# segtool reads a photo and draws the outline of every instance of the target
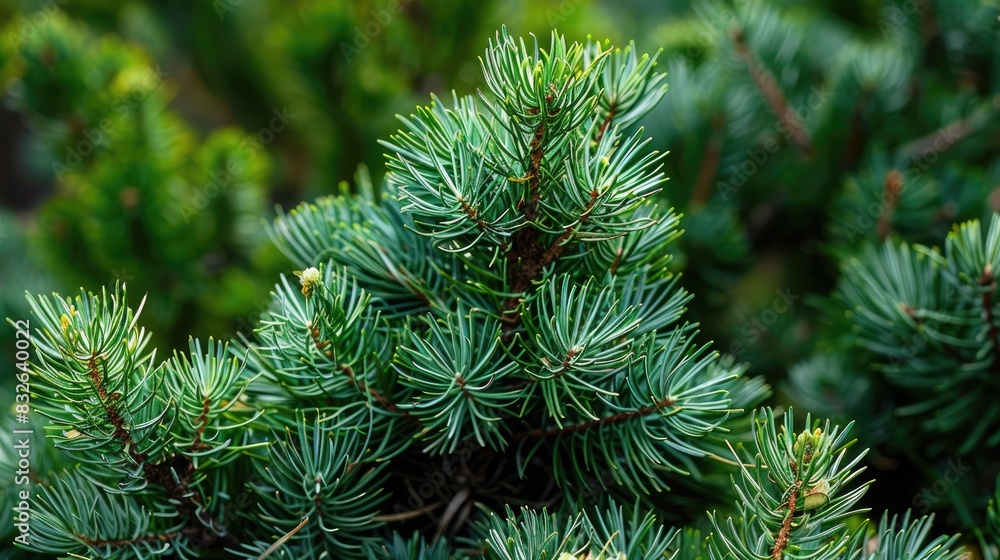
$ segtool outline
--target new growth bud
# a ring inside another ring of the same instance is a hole
[[[317,286],[321,284],[322,279],[320,271],[314,267],[310,267],[296,274],[299,276],[302,287],[302,292],[307,298],[311,296]]]

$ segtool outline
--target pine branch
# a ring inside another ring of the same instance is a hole
[[[134,441],[130,430],[125,427],[125,421],[122,417],[117,403],[121,398],[121,393],[115,392],[109,395],[105,386],[105,379],[98,366],[98,353],[95,349],[87,361],[88,375],[99,397],[104,410],[106,419],[114,428],[113,437],[120,441],[122,445],[122,451],[130,456],[137,465],[141,465],[146,462],[146,455],[136,450]]]
[[[987,335],[993,350],[994,359],[993,363],[995,371],[1000,371],[1000,328],[994,315],[994,294],[997,288],[997,283],[993,273],[992,263],[987,263],[979,280],[979,285],[986,289],[982,293],[981,299],[983,312],[987,328]]]
[[[742,58],[754,83],[763,96],[773,112],[785,129],[790,133],[792,142],[803,156],[810,158],[815,152],[813,143],[803,124],[799,122],[794,112],[790,107],[785,96],[771,71],[754,56],[746,42],[743,30],[737,27],[732,30],[732,37],[736,46],[737,55]]]
[[[626,422],[639,417],[645,416],[650,414],[675,405],[676,401],[667,398],[656,402],[654,406],[647,406],[636,410],[623,412],[595,420],[548,430],[540,429],[517,433],[512,437],[512,441],[516,442],[526,439],[539,439],[556,438],[560,436],[583,432],[593,428],[598,428]]]
[[[883,209],[883,213],[879,218],[877,228],[877,232],[879,240],[883,241],[891,234],[892,221],[895,209],[902,191],[905,187],[903,174],[898,170],[892,169],[885,175],[884,184],[884,190],[882,200],[887,201]]]
[[[544,117],[535,130],[530,147],[530,161],[527,176],[529,186],[528,199],[519,202],[519,208],[527,225],[514,234],[511,245],[506,255],[508,276],[511,280],[511,290],[518,294],[522,294],[530,288],[533,281],[544,267],[557,257],[563,249],[557,248],[551,251],[544,251],[540,244],[541,232],[535,224],[537,217],[537,206],[540,195],[541,163],[544,154],[545,122]],[[508,314],[520,305],[521,295],[508,297],[503,308],[503,313]],[[511,316],[511,322],[506,325],[508,329],[516,328],[520,321],[521,313]],[[547,106],[534,110],[547,112]],[[547,102],[552,97],[546,97]]]
[[[789,493],[788,501],[784,503],[788,511],[782,523],[778,533],[775,539],[775,543],[771,552],[772,560],[782,560],[784,556],[784,551],[788,547],[793,520],[796,510],[799,492],[802,482],[801,480],[796,480]]]
[[[711,185],[717,174],[718,165],[722,155],[722,148],[724,137],[725,118],[721,114],[711,118],[711,125],[712,131],[703,154],[697,177],[695,181],[689,205],[694,208],[706,203],[711,193]]]
[[[607,130],[615,117],[617,109],[617,105],[613,102],[609,108],[608,113],[602,122],[598,130],[595,141],[599,143],[603,138]]]
[[[860,550],[865,534],[863,526],[855,530],[846,528],[843,519],[854,513],[851,509],[865,492],[866,485],[848,491],[845,486],[862,472],[855,468],[862,456],[847,460],[846,451],[851,442],[846,441],[846,432],[826,422],[822,427],[808,417],[804,430],[796,435],[790,409],[779,429],[772,411],[766,409],[756,413],[753,428],[755,451],[748,461],[733,451],[740,466],[740,476],[732,480],[738,496],[739,527],[732,517],[723,522],[712,513],[711,519],[716,531],[708,541],[716,557],[731,557],[737,560],[749,560],[764,557],[781,560],[787,557],[789,549],[810,551],[810,557],[819,560],[840,560],[842,553]]]
[[[868,249],[863,258],[847,263],[840,289],[840,297],[848,306],[858,343],[877,355],[878,369],[889,382],[910,393],[913,402],[898,410],[901,417],[910,419],[923,429],[960,438],[959,453],[967,453],[986,441],[998,419],[987,404],[975,398],[981,386],[997,386],[996,364],[1000,358],[994,342],[1000,335],[996,322],[993,269],[1000,263],[1000,216],[994,215],[986,231],[977,220],[957,225],[945,240],[944,250],[918,245],[885,243],[880,253]]]
[[[83,297],[77,303],[34,301],[44,339],[38,350],[56,440],[97,484],[81,492],[55,491],[39,523],[57,537],[45,550],[84,556],[103,546],[150,557],[170,551],[184,558],[221,548],[241,557],[383,557],[390,552],[442,560],[452,553],[447,540],[466,539],[486,553],[526,558],[590,550],[594,557],[667,556],[673,533],[638,505],[629,515],[613,504],[580,514],[567,524],[527,511],[519,518],[484,515],[493,532],[478,533],[476,512],[518,503],[569,508],[579,490],[614,486],[618,494],[637,497],[665,490],[673,478],[694,472],[700,459],[719,455],[718,433],[742,404],[766,394],[762,384],[736,384],[744,370],[694,342],[694,326],[681,320],[690,298],[670,269],[671,244],[681,233],[677,214],[662,211],[652,199],[664,182],[662,157],[637,123],[667,91],[653,55],[568,42],[554,32],[549,48],[531,48],[500,31],[481,62],[490,94],[432,102],[401,119],[401,130],[388,141],[388,172],[380,200],[363,172],[356,195],[342,192],[279,215],[268,234],[299,269],[297,283],[281,275],[253,333],[232,346],[198,343],[158,365],[144,349],[147,337],[121,299]],[[71,497],[100,506],[93,514],[68,506]],[[413,539],[382,538],[401,528],[422,530]],[[421,498],[389,509],[383,501],[390,495]],[[127,524],[104,528],[102,520],[124,513]],[[255,508],[235,496],[243,487],[255,494]],[[537,534],[565,529],[558,543]],[[592,480],[599,471],[614,471],[613,480]],[[119,477],[119,488],[104,483],[112,475]],[[83,529],[67,529],[79,517]]]

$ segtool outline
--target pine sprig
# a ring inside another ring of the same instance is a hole
[[[371,465],[366,438],[357,429],[339,427],[321,414],[303,414],[283,436],[276,434],[267,463],[256,463],[257,475],[261,482],[251,485],[260,499],[255,517],[260,520],[259,538],[238,553],[249,558],[257,558],[277,542],[285,553],[294,558],[317,558],[326,555],[350,553],[357,554],[366,535],[381,525],[374,519],[384,495],[380,491],[385,465]]]
[[[191,339],[189,354],[177,353],[164,364],[164,394],[176,399],[176,421],[179,425],[171,443],[176,452],[188,456],[198,469],[200,461],[212,461],[221,466],[238,460],[243,453],[260,443],[251,443],[246,427],[261,417],[263,410],[254,410],[245,403],[245,390],[255,379],[245,377],[243,363],[231,355],[227,344],[219,344],[210,338],[203,352],[200,340]]]
[[[164,503],[157,504],[156,511],[150,511],[136,499],[128,495],[107,493],[77,474],[66,473],[55,478],[53,484],[42,488],[33,510],[29,542],[29,549],[39,553],[81,558],[93,557],[114,560],[155,557],[171,551],[180,558],[197,558],[196,553],[188,546],[183,534],[184,521],[169,516],[170,506]]]
[[[997,312],[997,285],[993,271],[1000,263],[1000,218],[995,214],[985,232],[977,220],[956,226],[946,239],[943,252],[934,248],[887,241],[880,254],[870,248],[863,258],[850,260],[845,267],[839,297],[848,308],[849,317],[855,328],[857,342],[879,357],[878,368],[890,382],[905,389],[918,398],[913,403],[899,409],[900,414],[918,419],[924,428],[939,433],[957,434],[961,442],[958,453],[963,454],[984,442],[992,447],[998,440],[992,428],[1000,419],[1000,414],[977,398],[977,387],[995,385],[1000,359],[1000,319]]]
[[[165,451],[170,427],[175,418],[171,403],[156,398],[163,379],[162,371],[154,364],[155,352],[145,352],[150,335],[137,324],[139,313],[131,310],[126,303],[127,293],[122,287],[110,295],[105,290],[99,298],[84,292],[75,299],[29,297],[29,302],[39,324],[37,342],[39,368],[46,373],[35,385],[39,411],[51,420],[50,429],[58,448],[83,464],[83,471],[98,480],[118,479],[116,486],[138,490],[147,484],[141,470],[148,459],[160,457]]]
[[[739,479],[734,478],[740,516],[737,520],[711,516],[716,533],[710,541],[714,555],[744,559],[771,558],[775,560],[786,558],[835,559],[846,549],[856,549],[864,536],[863,530],[851,530],[842,522],[845,518],[860,511],[852,509],[864,492],[867,484],[851,490],[845,487],[864,470],[855,468],[863,456],[847,457],[847,449],[852,442],[845,440],[850,427],[843,430],[828,423],[822,426],[807,417],[804,431],[796,433],[792,413],[787,412],[780,427],[775,421],[774,414],[770,409],[758,412],[754,418],[755,452],[746,464],[738,454],[741,463]]]
[[[874,537],[877,547],[875,551],[862,556],[863,560],[887,560],[899,558],[911,558],[925,560],[956,560],[967,557],[967,553],[953,548],[958,538],[958,534],[950,537],[941,536],[930,539],[933,516],[912,519],[908,510],[903,516],[890,518],[888,514],[884,514]]]
[[[422,428],[418,437],[429,440],[425,451],[453,453],[461,441],[469,436],[462,431],[463,426],[472,426],[474,440],[481,446],[500,450],[506,446],[501,422],[514,413],[513,406],[521,393],[507,382],[518,370],[516,362],[499,360],[501,353],[501,330],[499,322],[474,309],[464,309],[460,306],[457,312],[448,314],[443,321],[428,318],[426,337],[413,330],[397,351],[397,365],[400,375],[399,384],[413,391],[414,398],[401,406],[420,422]]]

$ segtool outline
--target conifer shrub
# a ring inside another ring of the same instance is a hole
[[[746,377],[746,366],[713,351],[683,314],[691,297],[668,266],[684,219],[656,202],[665,181],[661,154],[653,151],[639,121],[666,93],[666,76],[656,70],[656,57],[598,42],[570,43],[554,32],[548,42],[512,38],[502,29],[481,58],[486,89],[477,96],[438,99],[403,118],[401,131],[385,140],[387,180],[377,189],[363,169],[353,187],[281,214],[266,231],[296,269],[276,282],[267,312],[252,335],[234,340],[191,339],[188,351],[158,356],[142,323],[145,298],[130,297],[124,284],[72,297],[28,295],[35,356],[19,368],[30,375],[30,404],[46,424],[26,532],[14,527],[16,543],[32,553],[75,558],[413,558],[582,559],[667,558],[958,559],[965,553],[958,536],[935,536],[931,517],[878,512],[875,523],[857,503],[868,488],[849,426],[759,407],[770,391],[761,378]],[[962,267],[983,269],[983,240],[969,232],[951,245],[957,270],[940,255],[926,255],[928,265],[979,295]],[[995,503],[980,537],[986,555],[997,528]],[[15,472],[14,442],[3,442],[0,466]],[[956,324],[965,326],[973,313],[964,305]],[[20,499],[7,488],[8,505],[17,509]]]

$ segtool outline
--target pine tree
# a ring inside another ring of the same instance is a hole
[[[28,549],[43,554],[99,558],[209,557],[286,558],[449,558],[462,553],[497,558],[885,558],[958,559],[954,538],[931,538],[928,518],[886,517],[870,532],[854,506],[865,490],[844,429],[808,420],[799,431],[789,411],[780,425],[770,409],[755,412],[743,446],[744,410],[757,405],[769,392],[761,380],[744,378],[745,366],[719,357],[682,316],[691,297],[668,267],[682,218],[653,200],[663,183],[662,161],[637,123],[666,93],[665,75],[656,72],[656,57],[595,42],[569,43],[556,32],[547,45],[513,38],[503,29],[481,57],[487,93],[419,107],[386,142],[388,179],[378,194],[364,171],[353,188],[280,215],[268,233],[297,268],[297,280],[282,275],[254,337],[227,342],[190,340],[189,350],[159,359],[141,322],[145,298],[134,309],[124,286],[69,298],[28,295],[36,343],[32,401],[60,458],[34,495]],[[668,528],[663,521],[672,505],[670,487],[728,464],[734,464],[735,516],[711,515],[712,534]]]

